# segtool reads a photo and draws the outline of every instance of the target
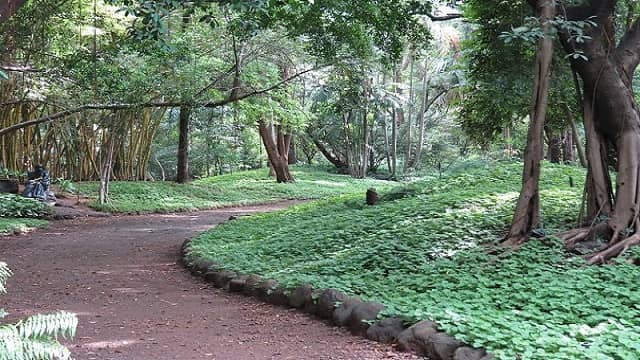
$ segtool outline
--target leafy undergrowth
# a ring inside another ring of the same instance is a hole
[[[215,208],[224,206],[266,203],[294,199],[317,199],[339,194],[359,192],[363,198],[366,189],[373,186],[381,188],[388,186],[388,182],[372,180],[357,180],[347,176],[328,173],[325,169],[310,167],[291,167],[297,182],[290,184],[277,184],[274,178],[269,177],[266,169],[249,171],[197,180],[190,184],[182,185],[169,182],[113,182],[110,186],[110,204],[102,205],[95,202],[90,205],[97,210],[124,213],[138,213],[184,211]],[[92,197],[97,197],[98,183],[84,183],[79,185],[80,191]]]
[[[0,235],[8,235],[18,233],[23,233],[45,226],[48,222],[44,220],[23,218],[8,218],[0,217]]]
[[[37,200],[27,198],[17,195],[4,193],[0,193],[0,218],[6,217],[23,218],[41,218],[51,213],[51,207]]]
[[[347,196],[301,205],[279,213],[258,215],[225,224],[195,239],[192,244],[192,255],[220,262],[236,271],[261,274],[291,286],[307,281],[319,288],[333,288],[387,304],[386,315],[399,315],[410,321],[429,319],[437,320],[445,331],[477,347],[485,347],[500,359],[636,359],[640,349],[640,268],[623,262],[609,266],[589,267],[580,259],[565,252],[558,240],[532,241],[519,251],[486,250],[498,241],[510,219],[520,183],[521,164],[496,164],[441,179],[425,180],[394,191],[378,206],[368,207],[356,196]],[[578,211],[584,176],[582,169],[545,164],[542,179],[542,200],[546,231],[550,233],[573,223]],[[575,187],[569,187],[569,176],[575,180]]]

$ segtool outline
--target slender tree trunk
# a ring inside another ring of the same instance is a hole
[[[582,142],[579,136],[578,129],[573,115],[569,106],[565,104],[564,110],[567,117],[570,123],[570,128],[569,130],[571,138],[571,145],[575,147],[580,163],[583,167],[587,168],[587,162],[584,149],[582,145]]]
[[[563,132],[561,139],[562,143],[562,159],[563,163],[569,163],[574,162],[576,158],[575,151],[575,147],[573,141],[573,136],[571,128],[567,127]]]
[[[391,148],[388,129],[388,125],[385,116],[384,127],[384,139],[386,154],[387,167],[390,173],[393,171],[392,165],[391,154]]]
[[[165,171],[164,168],[159,160],[155,154],[154,155],[154,159],[159,167],[161,172],[161,177],[162,181],[166,181]]]
[[[297,155],[294,137],[292,135],[290,142],[289,150],[288,155],[288,163],[289,165],[293,165],[297,164]]]
[[[548,146],[547,157],[550,162],[558,165],[561,161],[562,153],[562,141],[560,137],[560,134],[549,128],[546,132],[547,132]]]
[[[392,126],[391,143],[391,176],[395,178],[397,174],[397,142],[398,138],[397,134],[398,124],[399,113],[398,112],[402,109],[394,109],[393,112]]]
[[[503,129],[503,139],[505,144],[505,148],[504,150],[506,157],[506,159],[511,159],[514,155],[513,142],[511,132],[511,128],[508,126]]]
[[[191,113],[191,108],[186,106],[180,108],[179,117],[179,141],[177,161],[177,172],[176,183],[187,183],[189,180],[189,164],[188,160],[189,154],[189,125]]]
[[[412,140],[413,134],[412,134],[414,106],[414,80],[415,62],[413,57],[411,57],[410,68],[410,82],[409,99],[409,103],[407,120],[406,145],[406,150],[404,162],[403,171],[406,173],[411,166],[412,158]]]
[[[369,166],[369,147],[370,135],[368,117],[368,102],[370,91],[370,84],[368,80],[365,80],[363,86],[363,95],[365,103],[362,116],[362,123],[363,121],[362,130],[363,136],[362,143],[362,160],[360,172],[360,178],[366,178],[368,172]]]
[[[553,52],[553,40],[550,35],[551,23],[555,16],[555,0],[537,0],[537,11],[546,36],[539,40],[535,68],[534,90],[527,143],[525,154],[522,187],[515,211],[513,220],[504,244],[509,245],[517,245],[526,241],[533,230],[540,226],[540,204],[539,183],[541,164],[543,157],[543,130],[548,102],[549,82]]]
[[[576,151],[581,165],[586,168],[587,166],[587,162],[584,149],[578,131],[576,124],[574,119],[571,119],[571,134],[573,141],[572,141],[575,146]]]
[[[421,158],[424,145],[425,127],[425,114],[427,110],[426,107],[429,100],[429,89],[430,85],[428,79],[428,74],[427,70],[428,66],[428,60],[425,60],[424,68],[423,87],[424,92],[421,98],[421,102],[420,109],[418,116],[418,121],[419,131],[416,154],[414,159],[413,166],[417,168],[421,166]]]
[[[111,175],[112,171],[115,148],[116,139],[114,134],[112,133],[109,140],[108,147],[108,152],[106,155],[104,162],[102,166],[100,178],[99,199],[100,204],[105,205],[109,200],[109,188]]]

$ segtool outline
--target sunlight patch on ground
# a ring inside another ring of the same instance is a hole
[[[123,293],[128,294],[133,294],[144,293],[147,291],[138,289],[130,288],[113,288],[112,290],[114,291]]]
[[[316,180],[314,181],[309,181],[309,183],[313,183],[314,184],[330,186],[337,187],[344,187],[348,184],[344,183],[334,182],[330,181],[320,180]]]
[[[132,339],[128,339],[126,340],[120,340],[102,341],[90,343],[82,345],[84,348],[93,349],[106,349],[121,348],[133,345],[139,343],[140,341]]]

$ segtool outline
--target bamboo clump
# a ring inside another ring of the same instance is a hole
[[[115,112],[99,111],[90,111],[73,115],[64,121],[28,127],[0,137],[0,167],[13,171],[26,172],[35,164],[43,164],[53,176],[78,181],[90,181],[100,179],[100,165],[108,150],[111,133],[117,134],[118,140],[114,146],[112,178],[119,180],[144,180],[148,178],[148,166],[151,156],[151,145],[165,112],[165,110],[149,108],[137,110],[130,109]],[[18,88],[17,80],[13,77],[7,81],[0,82],[0,122],[0,129],[55,112],[56,108],[43,103],[14,101]]]

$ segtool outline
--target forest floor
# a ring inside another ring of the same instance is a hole
[[[183,241],[234,216],[276,210],[297,203],[290,201],[270,205],[230,208],[194,213],[78,219],[54,222],[48,228],[17,236],[0,237],[0,253],[15,273],[8,281],[8,295],[3,296],[3,307],[11,313],[9,322],[32,314],[64,310],[78,314],[80,326],[74,340],[65,341],[77,360],[214,359],[414,359],[411,355],[394,352],[391,348],[353,336],[302,313],[261,303],[256,300],[214,289],[199,279],[194,278],[179,264],[180,248]]]

